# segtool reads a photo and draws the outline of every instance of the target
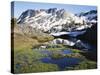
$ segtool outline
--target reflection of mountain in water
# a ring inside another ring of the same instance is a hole
[[[72,67],[78,64],[81,60],[77,58],[63,58],[56,60],[49,57],[47,58],[42,58],[41,60],[42,62],[47,63],[57,64],[61,71],[62,70],[63,70],[67,67]]]

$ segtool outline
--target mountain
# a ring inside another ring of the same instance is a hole
[[[49,9],[39,9],[37,10],[29,9],[23,12],[17,20],[17,25],[20,30],[17,31],[21,31],[16,34],[16,32],[14,32],[16,37],[15,39],[18,43],[17,45],[21,46],[19,44],[19,41],[22,41],[22,43],[24,42],[23,39],[27,39],[27,37],[31,39],[33,44],[34,39],[36,43],[34,43],[34,44],[38,44],[46,42],[46,43],[53,44],[61,44],[73,47],[74,48],[82,49],[85,50],[89,50],[91,45],[97,45],[97,11],[95,10],[91,10],[87,12],[83,12],[78,14],[75,14],[68,12],[64,9],[51,8]],[[23,34],[22,37],[18,34],[21,33]],[[87,43],[87,42],[91,44],[90,47]],[[16,40],[16,38],[17,38],[19,39]],[[26,44],[28,43],[26,42],[25,42]],[[30,44],[30,41],[29,42]]]
[[[81,16],[85,17],[87,24],[91,24],[92,25],[91,28],[87,28],[86,32],[82,35],[79,35],[78,38],[82,40],[84,39],[84,40],[89,42],[94,45],[97,45],[97,10],[92,10],[84,13],[80,13],[78,16],[82,17]],[[89,38],[86,38],[87,37]],[[91,40],[92,40],[92,41],[91,42]]]
[[[28,25],[31,26],[31,27],[44,32],[49,33],[55,33],[59,32],[68,31],[81,30],[86,28],[91,27],[91,25],[87,25],[86,23],[86,19],[83,17],[87,15],[81,16],[83,15],[77,16],[75,14],[68,12],[64,9],[51,8],[49,9],[41,9],[37,10],[29,9],[23,12],[17,20],[17,23],[21,25],[20,26]]]
[[[92,23],[96,23],[97,21],[97,10],[91,10],[87,12],[83,12],[76,15],[80,17],[85,17],[86,21],[90,23],[91,22]]]

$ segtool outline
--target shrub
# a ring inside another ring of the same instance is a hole
[[[55,51],[51,56],[51,58],[55,59],[59,59],[65,57],[61,54],[59,53],[55,53]]]
[[[15,71],[15,73],[25,73],[38,72],[43,72],[56,71],[58,70],[58,66],[54,64],[47,64],[39,62],[40,63],[36,62],[38,63],[29,64],[25,64],[21,65],[18,69],[16,66]]]
[[[74,68],[75,69],[93,69],[97,68],[97,66],[96,62],[90,61],[88,60],[84,60],[86,61],[81,62],[79,65]]]

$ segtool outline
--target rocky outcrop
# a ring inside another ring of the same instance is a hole
[[[94,45],[97,45],[97,24],[94,24],[92,27],[87,29],[85,34],[81,35],[78,36],[79,39],[84,40]]]

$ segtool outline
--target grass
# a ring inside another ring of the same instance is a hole
[[[70,50],[74,53],[79,53],[83,51],[76,49],[72,49]]]
[[[85,60],[81,62],[77,65],[72,67],[66,67],[65,70],[78,70],[91,69],[96,69],[97,67],[97,66],[96,62],[88,60]]]
[[[53,64],[48,64],[40,62],[39,58],[40,59],[44,57],[46,56],[44,55],[39,52],[35,50],[35,51],[30,49],[28,50],[15,50],[14,53],[14,73],[22,73],[37,72],[42,72],[53,71],[57,71],[59,69],[57,65]]]
[[[16,35],[15,33],[14,42],[14,49],[19,50],[29,49],[33,47],[31,46],[34,46],[38,44],[37,40],[23,36],[24,35]]]
[[[58,71],[58,66],[54,64],[50,64],[40,63],[33,63],[35,64],[30,64],[32,65],[27,64],[18,68],[19,69],[15,69],[15,73],[26,73],[39,72],[47,72],[54,71]]]
[[[65,57],[70,58],[78,58],[84,60],[86,58],[84,56],[79,53],[73,53],[71,54],[66,54]]]
[[[62,54],[58,53],[53,53],[51,57],[53,59],[59,59],[64,57]]]
[[[56,45],[48,44],[47,48],[45,49],[52,51],[53,50],[54,51],[58,50],[56,51],[68,49],[66,47],[61,44]]]
[[[23,73],[38,72],[56,71],[60,70],[59,69],[57,65],[55,64],[51,64],[43,63],[38,59],[40,59],[47,56],[48,55],[42,54],[40,53],[38,49],[42,44],[46,42],[51,41],[55,38],[54,37],[49,35],[45,33],[43,33],[39,31],[37,31],[28,26],[27,28],[27,26],[23,27],[23,29],[21,28],[17,25],[16,24],[14,20],[13,18],[11,25],[12,23],[12,27],[10,28],[14,28],[14,33],[12,30],[12,35],[11,33],[13,39],[14,45],[14,49],[12,49],[12,52],[14,52],[14,63],[11,64],[14,65],[14,73]],[[68,46],[65,46],[61,44],[55,45],[47,44],[47,46],[46,50],[50,51],[52,52],[52,56],[50,56],[54,59],[57,59],[65,57],[68,58],[68,57],[71,58],[78,58],[82,59],[85,57],[79,53],[83,53],[82,52],[81,50],[69,48]],[[74,69],[72,70],[77,69],[89,69],[96,68],[96,62],[90,61],[84,61],[82,62],[78,65],[74,67],[65,68],[67,69],[65,70],[71,69],[69,70]],[[62,50],[67,50],[67,49],[72,51],[72,53],[70,54],[65,54],[64,56],[58,52]],[[38,48],[37,49],[37,50],[34,49]]]
[[[75,70],[86,69],[96,69],[97,67],[97,66],[96,62],[88,60],[84,60],[86,61],[81,62],[78,66],[74,67]]]
[[[46,42],[53,39],[53,37],[47,34],[43,33],[35,33],[34,31],[30,32],[30,30],[30,29],[26,27],[26,30],[22,30],[19,26],[15,25],[14,26],[14,33],[12,30],[12,38],[14,38],[13,41],[14,45],[14,49],[12,49],[12,51],[14,54],[15,55],[11,57],[14,57],[14,63],[11,64],[14,65],[14,73],[22,73],[37,72],[41,72],[50,71],[54,71],[58,70],[58,69],[57,65],[53,64],[46,64],[39,61],[39,59],[43,58],[44,56],[45,58],[45,55],[40,53],[41,52],[35,51],[37,50],[32,50],[32,48],[38,46],[44,42]],[[30,33],[28,34],[29,31]]]
[[[43,43],[54,39],[53,36],[51,36],[47,34],[40,31],[37,31],[28,26],[24,26],[22,29],[20,26],[16,25],[14,25],[14,31],[12,31],[12,38],[14,38],[14,48],[18,50],[23,50],[21,49],[25,50],[23,49],[29,49],[33,47]]]

